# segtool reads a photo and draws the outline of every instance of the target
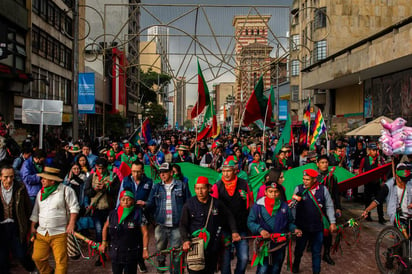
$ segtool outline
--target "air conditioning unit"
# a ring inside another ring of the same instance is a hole
[[[315,89],[314,92],[315,96],[317,94],[326,94],[326,90],[319,89]]]

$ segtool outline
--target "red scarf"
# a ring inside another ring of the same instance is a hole
[[[235,192],[237,184],[237,178],[238,178],[236,175],[235,179],[234,179],[230,181],[226,181],[222,176],[222,181],[224,184],[224,186],[229,195],[229,196],[233,196]]]

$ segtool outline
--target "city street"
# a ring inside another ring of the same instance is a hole
[[[361,231],[359,243],[350,247],[346,243],[342,242],[342,253],[338,252],[332,256],[336,264],[335,266],[330,266],[323,262],[322,265],[322,273],[339,273],[356,274],[360,273],[365,274],[370,274],[378,272],[374,257],[375,243],[376,238],[379,232],[384,227],[376,221],[374,222],[362,222],[361,227]],[[112,273],[110,262],[107,263],[105,267],[94,267],[97,256],[91,260],[80,259],[75,261],[70,261],[68,273]],[[343,201],[344,213],[344,218],[356,217],[360,215],[364,207],[359,203]],[[305,274],[312,273],[311,266],[311,254],[307,251],[301,261],[300,273]],[[16,265],[11,272],[15,274],[25,273],[21,267]],[[147,263],[148,269],[148,273],[156,273],[156,269]],[[247,273],[256,273],[256,268],[248,267]],[[290,273],[285,264],[281,273]],[[151,235],[151,243],[150,250],[154,251],[153,240],[153,235]],[[232,270],[234,269],[236,260],[232,261]],[[373,212],[372,216],[377,220],[377,216]],[[348,233],[348,240],[353,239]]]

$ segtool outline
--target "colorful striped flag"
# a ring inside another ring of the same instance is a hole
[[[314,126],[313,136],[310,145],[310,149],[313,150],[315,145],[315,143],[320,136],[325,132],[326,132],[326,125],[321,112],[319,108],[315,119]]]
[[[309,101],[307,106],[304,110],[303,117],[301,132],[299,139],[299,141],[300,145],[304,146],[308,144],[309,140],[308,141],[308,137],[310,130],[310,111],[311,101],[309,97]]]

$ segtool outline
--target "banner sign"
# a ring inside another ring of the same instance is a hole
[[[78,107],[79,113],[95,114],[95,77],[94,73],[79,73],[78,86]]]
[[[288,108],[288,100],[279,100],[279,121],[284,120],[282,121],[286,121],[287,120]]]

